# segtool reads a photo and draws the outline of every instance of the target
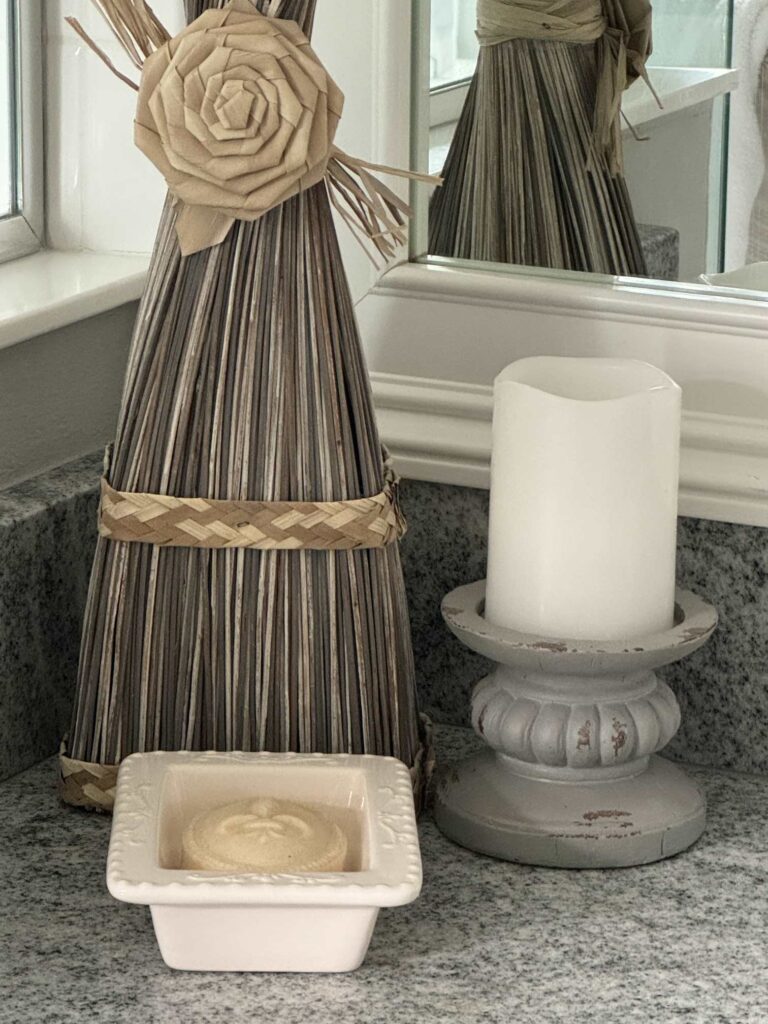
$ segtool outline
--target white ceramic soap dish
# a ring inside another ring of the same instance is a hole
[[[405,765],[395,759],[373,756],[223,753],[151,753],[129,756],[120,767],[107,869],[108,891],[120,901],[149,905],[162,957],[170,967],[191,971],[340,972],[356,969],[365,956],[380,908],[411,903],[420,893],[422,873],[410,775]],[[226,875],[182,869],[181,834],[194,816],[222,805],[256,796],[307,803],[340,826],[348,838],[345,871],[331,874]]]

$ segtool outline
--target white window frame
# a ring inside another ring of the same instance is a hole
[[[430,128],[434,128],[449,124],[456,124],[460,118],[469,90],[470,82],[465,80],[430,90]]]
[[[20,187],[20,207],[18,211],[0,220],[0,263],[28,255],[42,247],[44,231],[44,164],[42,0],[11,0],[16,36],[16,44],[14,60],[16,73],[14,95],[16,107],[14,118],[18,140],[16,153],[18,182]]]
[[[472,78],[470,73],[436,85],[430,85],[430,127],[434,128],[454,124],[458,121],[463,108]],[[430,32],[430,45],[432,45],[432,36]]]

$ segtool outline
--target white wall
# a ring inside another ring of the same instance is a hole
[[[640,224],[676,228],[680,234],[679,255],[679,280],[696,283],[702,273],[717,273],[719,269],[719,218],[712,211],[720,212],[719,194],[711,195],[712,163],[718,163],[719,153],[713,153],[713,104],[711,100],[639,126],[642,142],[625,133],[625,172],[635,216]]]
[[[150,252],[165,192],[164,181],[152,165],[132,144],[135,92],[117,79],[64,21],[66,15],[74,16],[125,73],[137,75],[109,30],[89,0],[45,0],[47,48],[46,53],[48,243],[53,248],[137,253]],[[155,0],[152,7],[171,31],[183,25],[182,0]]]

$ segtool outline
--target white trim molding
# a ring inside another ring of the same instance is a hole
[[[491,425],[493,401],[492,387],[373,373],[372,384],[382,438],[394,456],[397,470],[404,478],[486,489],[490,479]],[[684,415],[681,468],[680,515],[768,527],[768,425],[765,421],[686,411]]]

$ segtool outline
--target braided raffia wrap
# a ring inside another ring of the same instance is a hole
[[[103,765],[85,762],[68,757],[65,752],[66,746],[62,744],[59,760],[59,790],[61,798],[69,805],[110,814],[113,808],[117,781],[118,767],[114,765]]]
[[[232,501],[116,491],[102,478],[99,535],[114,541],[146,543],[166,547],[223,548],[245,548],[265,550],[348,550],[383,547],[400,539],[407,529],[397,499],[397,478],[388,466],[385,489],[375,496],[345,501],[311,502]]]

